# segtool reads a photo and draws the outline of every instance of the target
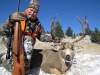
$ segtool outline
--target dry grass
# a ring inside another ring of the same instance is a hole
[[[100,44],[93,43],[89,43],[79,42],[80,43],[76,43],[76,45],[81,46],[83,47],[83,51],[81,52],[86,53],[91,53],[96,54],[100,54]]]
[[[93,43],[89,42],[85,42],[83,41],[85,40],[81,41],[75,44],[75,45],[82,46],[83,47],[83,51],[81,52],[86,53],[91,53],[96,54],[94,53],[99,54],[100,54],[100,44]],[[46,42],[42,42],[38,40],[36,40],[36,44],[35,44],[34,48],[39,49],[51,49],[51,45],[54,43],[50,42],[52,43]],[[0,52],[2,52],[4,48],[6,48],[4,44],[0,44]],[[63,40],[72,42],[72,41],[76,39],[67,38]],[[87,36],[83,39],[89,39],[89,36]],[[78,36],[77,38],[79,38]]]

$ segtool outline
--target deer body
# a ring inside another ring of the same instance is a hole
[[[32,58],[31,67],[31,68],[35,68],[38,67],[44,71],[45,72],[50,74],[54,74],[59,73],[64,74],[70,67],[71,66],[74,55],[74,50],[72,51],[68,48],[66,49],[57,51],[57,52],[53,50],[34,50]],[[54,71],[56,68],[56,72]]]

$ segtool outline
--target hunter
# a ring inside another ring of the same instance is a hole
[[[26,10],[24,11],[26,12],[15,12],[9,16],[9,17],[6,22],[1,26],[4,28],[1,29],[4,36],[8,37],[10,27],[14,27],[16,21],[17,22],[23,20],[27,21],[26,22],[26,31],[28,31],[33,34],[37,31],[39,25],[40,27],[40,28],[38,32],[38,35],[33,37],[30,36],[26,34],[25,36],[24,47],[25,51],[24,49],[25,53],[24,51],[25,55],[24,53],[25,59],[24,57],[25,61],[25,66],[26,74],[29,74],[30,70],[30,66],[31,62],[30,64],[33,49],[34,47],[35,41],[36,43],[36,38],[40,40],[41,41],[45,39],[44,37],[43,39],[43,35],[45,35],[44,32],[43,28],[40,23],[39,19],[37,17],[37,13],[38,15],[40,5],[38,1],[36,0],[31,0]]]

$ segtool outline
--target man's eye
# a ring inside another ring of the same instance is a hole
[[[32,9],[31,11],[33,11]]]

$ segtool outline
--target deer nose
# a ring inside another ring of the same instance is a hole
[[[66,60],[68,61],[72,60],[70,58],[72,57],[70,55],[66,55]]]

